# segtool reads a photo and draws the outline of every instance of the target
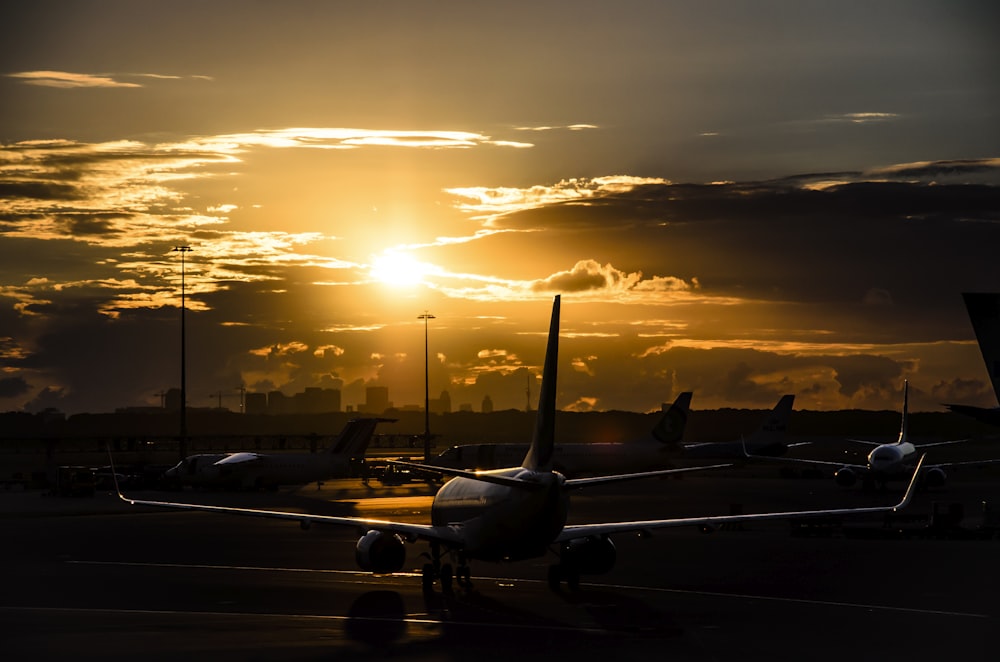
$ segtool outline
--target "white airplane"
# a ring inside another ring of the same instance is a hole
[[[436,468],[455,477],[441,487],[433,499],[429,524],[183,503],[132,499],[118,493],[129,504],[297,521],[304,528],[314,523],[355,527],[362,534],[356,545],[356,561],[362,570],[380,574],[400,572],[405,564],[407,543],[424,541],[430,544],[430,561],[423,566],[423,587],[430,592],[438,579],[444,592],[450,592],[452,579],[457,575],[459,585],[470,587],[470,560],[498,562],[535,559],[554,551],[559,560],[548,569],[549,585],[558,590],[564,580],[570,588],[577,588],[581,575],[607,573],[617,560],[612,534],[649,531],[669,527],[700,527],[708,531],[729,523],[828,516],[848,516],[899,511],[911,501],[920,464],[901,502],[892,506],[835,509],[566,525],[571,491],[604,483],[675,473],[683,469],[570,480],[551,469],[553,457],[560,299],[557,295],[553,304],[539,403],[532,443],[520,467],[481,472]]]
[[[966,293],[962,295],[993,389],[995,398],[1000,399],[1000,293]],[[1000,407],[987,408],[969,405],[955,404],[946,405],[953,412],[963,414],[992,425],[1000,425]]]
[[[378,423],[396,420],[381,418],[359,418],[350,420],[327,450],[320,453],[272,453],[242,452],[219,454],[199,454],[189,456],[164,473],[165,479],[195,486],[246,489],[265,489],[287,484],[303,484],[350,476],[354,459],[363,458]]]
[[[648,471],[674,467],[672,454],[682,440],[688,416],[692,392],[681,392],[669,407],[663,406],[663,414],[647,436],[625,442],[554,444],[552,468],[567,477]],[[425,464],[434,467],[483,470],[517,466],[529,450],[530,444],[506,443],[486,443],[451,446]]]
[[[852,486],[861,478],[866,490],[877,484],[884,488],[888,480],[904,478],[912,471],[918,451],[934,446],[939,446],[967,442],[968,438],[921,444],[917,446],[908,440],[908,381],[904,381],[904,397],[900,432],[896,441],[891,443],[882,443],[859,439],[848,439],[852,442],[875,447],[868,453],[866,464],[858,464],[790,457],[777,457],[765,458],[781,462],[788,462],[818,466],[828,466],[837,467],[834,477],[837,484],[846,487]],[[951,466],[986,464],[1000,460],[984,460],[965,462],[941,463],[926,466],[922,477],[923,485],[927,487],[936,487],[944,484],[947,476],[944,469]],[[747,448],[746,453],[747,457],[763,457],[752,453]]]

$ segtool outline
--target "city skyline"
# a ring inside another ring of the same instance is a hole
[[[255,391],[337,388],[346,402],[360,402],[367,387],[390,387],[400,402],[421,403],[427,390],[473,406],[489,394],[496,409],[522,409],[536,397],[549,305],[557,293],[563,300],[559,409],[652,412],[682,391],[693,391],[695,408],[769,408],[785,392],[804,410],[897,409],[906,378],[913,411],[940,411],[942,402],[997,405],[961,298],[964,291],[1000,291],[1000,88],[996,84],[998,7],[974,1],[804,2],[518,2],[486,7],[462,2],[368,4],[40,0],[7,9],[8,36],[0,50],[0,411],[98,412],[157,403],[164,384],[180,384],[181,259],[185,260],[186,382],[189,403],[239,383]]]

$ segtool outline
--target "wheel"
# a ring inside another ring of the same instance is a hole
[[[556,592],[560,591],[561,573],[561,568],[557,563],[549,566],[547,575],[548,583],[550,590]]]
[[[451,564],[446,564],[441,567],[440,580],[442,593],[447,594],[451,594],[453,591],[452,583],[453,579],[453,572]]]
[[[433,592],[433,584],[435,576],[434,567],[432,563],[426,563],[422,569],[422,588],[425,593],[429,593]]]

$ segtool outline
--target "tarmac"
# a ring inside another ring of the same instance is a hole
[[[1000,609],[994,596],[1000,574],[991,503],[1000,504],[1000,483],[990,474],[965,471],[938,490],[919,493],[904,516],[837,522],[805,531],[781,522],[735,527],[706,535],[692,528],[661,531],[650,538],[616,536],[618,565],[607,575],[587,577],[578,593],[550,592],[544,577],[551,558],[512,564],[474,563],[472,592],[424,596],[418,572],[426,545],[410,545],[406,572],[386,577],[359,572],[353,559],[357,533],[351,528],[313,526],[307,532],[287,522],[133,507],[108,494],[74,498],[47,496],[35,491],[0,492],[0,516],[5,532],[0,555],[6,575],[0,601],[0,653],[6,659],[141,660],[475,660],[627,659],[634,655],[676,660],[790,660],[897,659],[938,661],[949,656],[971,661],[996,659]],[[583,490],[572,499],[571,522],[582,522],[884,504],[899,500],[901,485],[879,494],[839,488],[829,479],[778,478],[776,472],[760,470],[640,482]],[[421,485],[388,487],[345,480],[269,493],[143,492],[135,497],[428,521],[432,487]],[[935,511],[963,515],[933,524]]]

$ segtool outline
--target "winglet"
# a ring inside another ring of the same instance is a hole
[[[110,444],[108,444],[106,448],[108,453],[113,483],[117,496],[123,501],[130,503],[132,503],[132,501],[124,496],[121,492],[117,477],[117,472],[114,463],[113,455],[111,451]]]
[[[534,433],[529,450],[522,464],[524,468],[534,470],[551,470],[554,448],[555,420],[560,312],[560,294],[554,297],[543,370],[541,389]]]
[[[926,456],[924,452],[915,468],[908,487],[901,502],[892,508],[893,512],[899,511],[908,506],[916,490],[920,473],[922,469]]]

